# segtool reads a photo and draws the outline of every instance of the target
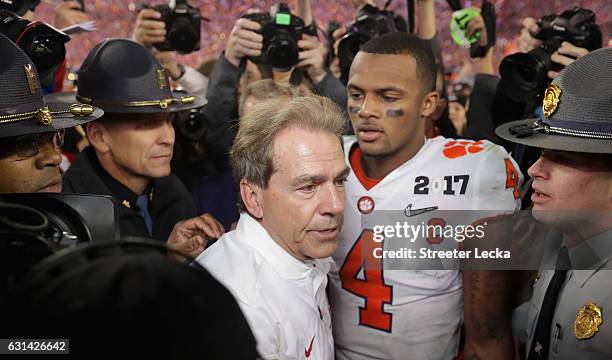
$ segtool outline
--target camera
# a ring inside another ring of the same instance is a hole
[[[112,200],[105,196],[66,194],[50,194],[4,194],[0,196],[0,299],[5,294],[7,285],[16,277],[49,256],[63,249],[74,248],[82,244],[99,244],[112,243],[120,237],[117,219]]]
[[[374,6],[367,4],[360,8],[355,22],[350,25],[345,35],[341,38],[338,48],[339,65],[341,73],[341,80],[345,85],[348,81],[348,76],[351,65],[355,57],[360,50],[361,46],[371,39],[387,33],[394,32],[405,31],[406,27],[406,21],[400,16],[391,11],[385,9],[381,10]]]
[[[39,4],[41,0],[0,0],[0,9],[8,10],[15,13],[20,16],[23,16],[28,10],[33,11]]]
[[[159,5],[151,8],[162,14],[161,20],[165,23],[167,34],[164,42],[154,45],[158,50],[165,51],[177,51],[184,54],[190,53],[200,49],[201,29],[201,22],[202,18],[198,9],[188,4],[186,0],[170,0],[169,5]]]
[[[514,101],[523,102],[537,95],[541,94],[550,80],[546,75],[549,70],[558,71],[562,69],[561,65],[556,64],[551,61],[551,56],[561,45],[565,41],[569,42],[576,46],[588,49],[590,51],[600,48],[602,43],[602,36],[600,28],[596,23],[595,13],[588,9],[576,7],[565,11],[560,15],[546,15],[538,23],[540,30],[532,36],[543,41],[541,46],[532,50],[528,53],[517,53],[505,57],[500,65],[500,74],[502,78],[502,91]]]
[[[66,34],[45,23],[37,21],[31,22],[8,10],[0,10],[0,32],[7,37],[23,50],[32,61],[36,67],[40,78],[43,78],[55,70],[64,60],[66,52],[64,44],[71,39]]]
[[[284,70],[288,70],[298,63],[298,57],[299,49],[297,43],[301,38],[305,30],[305,25],[302,19],[292,14],[286,3],[279,3],[277,7],[273,7],[270,14],[260,13],[246,14],[241,17],[260,23],[261,27],[260,33],[263,37],[263,48],[260,56],[248,58],[256,64],[269,64],[275,69]]]
[[[178,114],[176,119],[174,125],[179,135],[179,137],[187,141],[198,141],[203,138],[207,130],[207,121],[200,111],[200,109],[191,109],[191,110],[184,112]]]

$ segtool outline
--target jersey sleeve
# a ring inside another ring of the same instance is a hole
[[[485,140],[483,156],[477,167],[475,176],[476,194],[474,198],[474,209],[481,210],[520,210],[520,195],[519,191],[522,185],[524,179],[519,167],[514,160],[503,147],[494,144]]]

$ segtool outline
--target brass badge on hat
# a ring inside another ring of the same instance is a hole
[[[158,84],[160,89],[165,89],[163,88],[169,87],[167,75],[165,70],[163,69],[159,69],[155,72],[157,73],[157,78]]]
[[[581,307],[576,317],[574,324],[574,334],[578,340],[590,339],[600,329],[598,328],[602,323],[602,309],[597,305],[589,301],[588,303]]]
[[[546,89],[544,94],[543,107],[543,112],[545,117],[548,118],[554,113],[558,105],[561,92],[561,88],[555,84],[550,84]]]
[[[29,64],[24,65],[25,72],[29,88],[31,94],[35,94],[39,89],[40,88],[38,80],[36,74],[35,74],[33,65],[28,63]]]

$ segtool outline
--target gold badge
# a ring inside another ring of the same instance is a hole
[[[123,200],[122,203],[125,207],[130,208],[131,208],[130,202],[126,200]]]
[[[31,94],[35,94],[40,88],[39,82],[35,73],[34,68],[32,64],[27,64],[25,65],[24,66],[25,72],[28,84]]]
[[[163,89],[170,86],[169,85],[167,75],[164,69],[158,69],[156,73],[157,73],[157,78],[158,84],[160,89]]]
[[[555,84],[550,84],[546,89],[544,94],[543,107],[543,112],[545,117],[548,118],[554,113],[558,105],[561,92],[561,88]]]
[[[598,328],[602,323],[602,309],[597,305],[589,301],[588,303],[581,307],[576,317],[574,324],[574,332],[577,339],[580,340],[588,339],[594,336],[594,334],[600,329]]]

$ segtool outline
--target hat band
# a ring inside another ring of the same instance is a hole
[[[600,133],[612,133],[612,122],[591,122],[577,121],[563,120],[552,118],[541,120],[546,124],[552,127],[556,127],[574,130],[581,131],[586,131]]]
[[[586,138],[595,139],[612,140],[612,132],[592,131],[571,129],[562,127],[552,126],[539,120],[530,125],[519,125],[508,128],[510,133],[518,138],[529,137],[539,132],[543,132],[547,134],[555,134]]]
[[[106,106],[132,107],[158,106],[162,109],[166,109],[169,105],[174,103],[187,104],[191,104],[195,102],[195,96],[183,96],[179,98],[167,98],[159,100],[128,101],[105,101],[95,100],[77,94],[76,99],[84,103],[91,105],[95,104],[97,106],[103,108]]]
[[[92,115],[94,111],[92,106],[80,104],[72,104],[68,110],[52,111],[46,106],[44,106],[34,111],[13,114],[5,115],[0,115],[0,124],[9,123],[37,118],[43,125],[51,125],[53,119],[53,115],[67,114],[69,113],[75,116],[87,116]]]

